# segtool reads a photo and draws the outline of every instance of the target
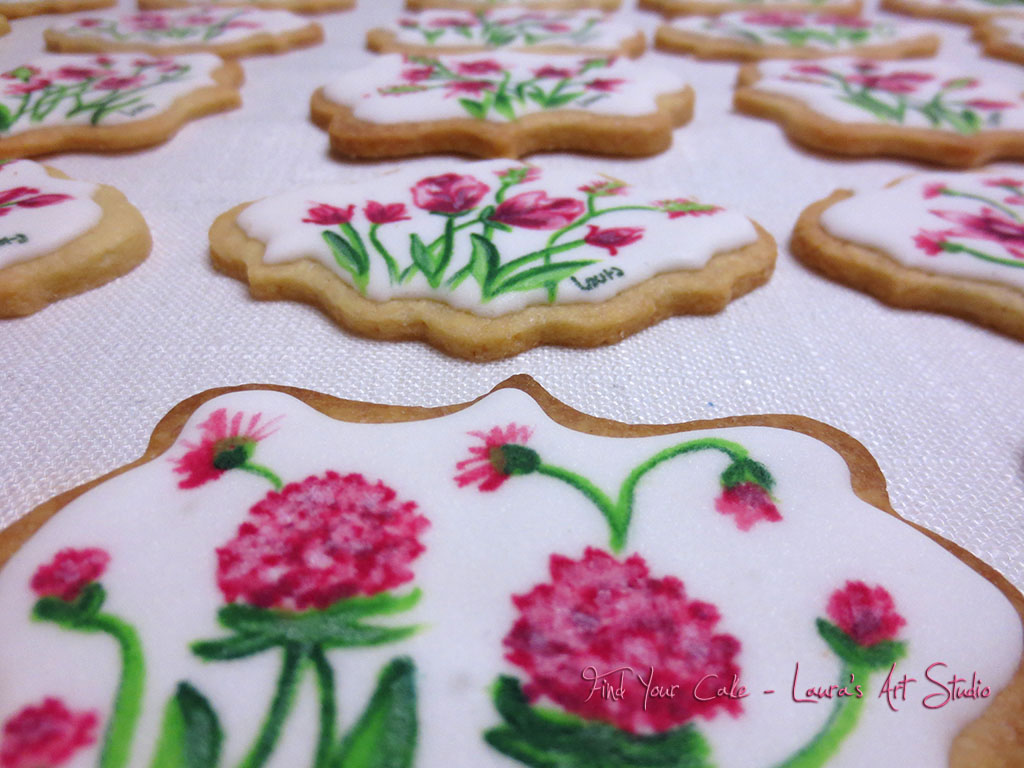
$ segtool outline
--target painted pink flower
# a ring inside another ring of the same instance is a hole
[[[918,234],[914,236],[914,243],[918,248],[928,255],[935,256],[943,252],[943,246],[947,239],[954,233],[948,230],[942,231],[927,230],[921,229]]]
[[[337,601],[357,595],[373,595],[398,586],[414,578],[409,564],[426,549],[418,539],[430,522],[417,512],[416,502],[397,500],[395,491],[381,482],[369,483],[361,474],[342,475],[329,471],[323,476],[313,476],[270,493],[252,508],[233,539],[217,550],[217,582],[227,602],[242,601],[260,607],[299,611],[311,608],[325,609]]]
[[[470,81],[450,81],[445,84],[446,94],[446,98],[462,94],[479,97],[483,91],[493,90],[494,84],[485,80],[472,80]]]
[[[77,20],[77,25],[81,27],[90,28],[101,26],[104,22],[100,19],[94,18],[85,18]]]
[[[693,693],[699,682],[710,674],[726,684],[740,671],[734,659],[741,647],[735,636],[714,633],[721,614],[711,603],[688,599],[683,583],[675,577],[652,578],[646,561],[637,554],[622,561],[598,549],[588,548],[579,561],[558,554],[550,556],[550,581],[512,599],[520,615],[504,640],[507,659],[530,675],[523,691],[531,701],[546,698],[579,717],[610,723],[632,734],[660,733],[677,727],[698,716],[712,718],[721,710],[738,715],[741,704],[736,700],[714,697],[702,702]],[[625,667],[633,671],[624,680],[634,688],[618,699],[588,694],[589,686],[581,674],[591,666],[599,675]],[[676,687],[677,696],[646,699],[636,674],[650,681],[651,668],[659,686]]]
[[[571,26],[567,24],[558,22],[549,22],[541,25],[541,28],[550,33],[565,33],[571,31]]]
[[[382,224],[391,223],[404,220],[410,220],[404,204],[400,203],[394,203],[385,205],[375,201],[368,201],[363,210],[366,217],[372,224]]]
[[[5,94],[10,95],[26,95],[46,88],[51,84],[52,80],[45,78],[34,78],[25,82],[14,83],[8,86],[5,90]]]
[[[303,223],[313,223],[322,226],[332,226],[349,223],[354,215],[355,205],[349,205],[346,207],[338,207],[322,203],[320,203],[308,209],[306,218],[301,219]]]
[[[815,64],[799,64],[791,66],[791,71],[807,75],[829,75],[832,73],[822,66]]]
[[[546,65],[537,69],[533,73],[535,78],[540,79],[545,79],[549,78],[558,79],[567,79],[573,77],[575,73],[573,69],[555,67],[550,65]]]
[[[402,71],[401,75],[404,80],[414,83],[428,79],[433,76],[435,71],[433,66],[424,66],[420,67],[408,68]]]
[[[721,495],[716,499],[715,507],[718,512],[724,515],[731,515],[739,530],[747,531],[760,521],[775,522],[781,521],[782,517],[767,490],[757,483],[751,482],[742,482],[723,489]]]
[[[742,19],[745,23],[764,26],[785,27],[800,27],[804,26],[804,18],[800,14],[780,12],[747,13]]]
[[[618,87],[627,82],[623,79],[594,79],[584,84],[586,89],[605,93],[614,92]]]
[[[995,187],[1007,187],[1018,188],[1024,185],[1024,180],[1011,177],[997,177],[985,179],[981,182],[986,186]]]
[[[496,61],[492,59],[485,59],[467,62],[460,62],[456,64],[456,69],[459,74],[466,76],[478,76],[496,73],[502,71],[502,66]]]
[[[185,476],[178,484],[179,488],[185,489],[198,487],[209,481],[218,479],[225,471],[239,467],[251,457],[257,443],[272,435],[276,430],[275,426],[281,417],[277,417],[260,425],[263,413],[258,413],[250,417],[244,427],[245,413],[237,412],[229,420],[227,408],[216,409],[199,427],[202,436],[199,444],[184,442],[187,452],[175,461],[174,472]]]
[[[1003,202],[1012,205],[1024,205],[1024,196],[1018,195],[1012,195],[1003,199]]]
[[[948,188],[947,184],[943,182],[925,184],[922,194],[925,199],[931,199],[940,196],[945,193]]]
[[[654,205],[660,210],[668,214],[670,220],[682,217],[710,215],[723,211],[722,207],[715,205],[704,205],[685,198],[657,200]]]
[[[217,20],[217,18],[211,14],[193,14],[184,19],[185,24],[198,26],[214,24]]]
[[[612,196],[625,194],[628,185],[618,180],[596,180],[577,189],[589,195],[602,196]]]
[[[635,243],[642,238],[644,229],[640,227],[622,227],[601,229],[594,225],[588,225],[588,232],[583,239],[587,244],[607,249],[611,256],[617,256],[619,248]]]
[[[871,588],[862,581],[847,581],[843,589],[837,590],[830,596],[827,606],[827,613],[837,626],[860,646],[871,646],[880,642],[894,639],[906,621],[895,609],[893,598],[884,587],[878,586]]]
[[[419,27],[419,23],[414,19],[407,17],[403,17],[399,19],[398,24],[400,27],[408,29],[414,29]]]
[[[224,28],[231,29],[259,29],[263,26],[258,22],[239,19],[234,19],[227,24]]]
[[[846,15],[834,14],[821,14],[816,17],[815,21],[820,24],[827,25],[831,25],[836,27],[854,29],[865,29],[870,27],[872,23],[870,20]]]
[[[114,65],[115,61],[112,57],[105,55],[99,55],[93,59],[96,64],[102,67],[108,68]]]
[[[1005,246],[1024,246],[1024,225],[991,208],[983,207],[980,215],[954,211],[931,210],[930,213],[960,226],[962,228],[951,233],[957,236],[983,239],[999,243]]]
[[[1017,105],[1011,102],[983,99],[973,99],[965,102],[966,106],[976,109],[985,110],[1002,110],[1011,108]]]
[[[65,763],[78,751],[96,742],[95,732],[99,723],[99,715],[91,711],[71,711],[59,698],[47,697],[39,704],[26,706],[5,722],[0,737],[0,768],[55,768]]]
[[[859,74],[851,75],[847,78],[848,82],[866,87],[870,89],[883,90],[891,93],[900,94],[912,93],[917,90],[918,85],[932,80],[934,76],[930,74],[921,72],[898,72],[886,74]]]
[[[74,601],[85,587],[99,579],[105,571],[111,556],[104,550],[96,548],[77,549],[66,548],[57,552],[52,561],[38,567],[30,583],[31,589],[40,597],[56,597],[68,602]]]
[[[494,426],[488,432],[474,431],[468,434],[481,440],[483,444],[469,447],[470,458],[462,460],[455,465],[458,472],[454,478],[459,488],[479,483],[478,490],[488,492],[497,490],[512,474],[525,474],[524,470],[529,468],[522,460],[531,461],[530,455],[539,463],[535,453],[530,449],[523,448],[531,437],[532,431],[527,427],[512,423],[504,428]],[[509,445],[520,450],[508,450]]]
[[[57,204],[66,200],[72,199],[71,195],[53,193],[39,194],[38,188],[18,187],[0,192],[0,217],[7,215],[13,207],[36,208]]]
[[[125,21],[132,27],[137,30],[162,30],[167,29],[171,26],[166,16],[159,13],[149,13],[144,12],[127,17]],[[210,23],[208,22],[199,22],[202,23]]]
[[[509,225],[528,229],[543,230],[560,229],[575,220],[584,212],[585,206],[581,201],[570,198],[549,198],[546,192],[538,190],[519,194],[500,203],[491,215],[491,220]]]
[[[83,80],[102,75],[103,71],[91,67],[71,66],[62,66],[57,70],[49,74],[51,78],[59,80]]]
[[[145,81],[143,75],[136,75],[134,76],[112,76],[105,78],[94,85],[95,90],[117,90],[131,88],[140,85]]]
[[[450,214],[461,213],[474,208],[480,201],[484,194],[489,191],[489,187],[472,176],[449,173],[422,179],[411,190],[414,204],[419,208],[433,212]]]

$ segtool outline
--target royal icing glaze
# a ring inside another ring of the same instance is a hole
[[[903,31],[894,23],[847,15],[831,15],[775,11],[735,12],[713,17],[680,17],[669,22],[672,28],[716,39],[735,40],[757,46],[787,46],[808,49],[821,49],[829,51],[840,51],[865,45],[886,44],[908,39],[914,35]]]
[[[524,11],[519,9],[503,8],[478,12],[430,11],[402,16],[391,29],[400,43],[441,47],[477,45],[491,48],[553,46],[584,46],[592,48],[616,49],[624,41],[636,35],[636,29],[608,15],[595,11]]]
[[[718,6],[727,3],[739,9],[750,7],[781,5],[788,4],[780,0],[679,0],[687,5],[713,5]],[[849,0],[799,0],[799,4],[825,8],[832,6],[849,7]],[[675,3],[671,0],[664,4],[669,8]]]
[[[932,8],[940,12],[942,9],[971,11],[990,14],[995,14],[1007,12],[1016,12],[1024,7],[1024,0],[913,0],[912,6],[927,8]]]
[[[587,435],[558,426],[519,390],[503,390],[447,417],[395,424],[339,423],[283,394],[255,391],[223,395],[199,407],[165,455],[99,485],[74,500],[18,550],[0,574],[0,676],[0,754],[15,768],[61,753],[61,766],[173,764],[183,754],[204,754],[202,765],[343,765],[353,752],[385,755],[388,768],[470,765],[485,768],[524,764],[591,766],[594,749],[633,755],[637,765],[697,765],[730,768],[895,765],[946,767],[951,739],[1013,675],[1022,650],[1020,618],[998,589],[935,543],[853,495],[846,463],[827,446],[801,433],[762,427],[724,428],[628,439]],[[953,701],[944,686],[955,675],[976,693]],[[850,687],[850,696],[808,703],[832,684]],[[878,695],[904,675],[912,679],[902,694]]]
[[[276,34],[294,31],[310,25],[308,20],[286,11],[237,8],[211,8],[158,11],[145,11],[117,16],[86,16],[57,23],[49,29],[62,34],[77,37],[99,38],[110,42],[141,43],[154,45],[173,46],[189,43],[221,43],[239,41],[260,33]]]
[[[323,87],[329,101],[352,108],[356,118],[377,123],[389,123],[464,118],[504,122],[530,114],[554,110],[585,110],[594,114],[636,116],[656,113],[656,96],[682,90],[686,83],[674,72],[625,59],[591,58],[504,52],[491,54],[427,57],[405,57],[395,54],[376,57],[370,65],[347,73]]]
[[[157,58],[132,53],[120,54],[109,53],[100,55],[52,54],[0,73],[0,136],[11,135],[46,126],[71,125],[110,125],[148,118],[163,111],[176,99],[190,92],[215,83],[210,73],[224,64],[219,57],[204,53]]]
[[[672,191],[645,189],[577,167],[553,169],[504,160],[466,164],[432,163],[356,184],[332,184],[300,189],[255,203],[239,215],[238,224],[248,236],[265,243],[264,263],[274,264],[311,256],[368,297],[379,302],[398,297],[435,299],[480,315],[499,315],[539,303],[604,301],[631,286],[665,272],[702,268],[713,255],[756,242],[757,232],[744,216]]]
[[[1002,283],[1024,288],[1024,174],[955,173],[914,175],[882,190],[857,194],[830,207],[821,215],[821,226],[835,237],[878,249],[908,266],[932,272]]]
[[[41,165],[27,159],[0,164],[0,268],[51,253],[95,227],[102,217],[102,208],[91,198],[98,186],[86,182],[51,177]]]
[[[757,65],[761,76],[754,86],[757,90],[797,99],[825,117],[844,123],[869,123],[933,129],[969,136],[988,130],[1024,129],[1024,101],[1020,97],[1021,86],[971,73],[956,65],[935,61],[894,62],[861,60],[853,58],[834,58],[825,62],[803,63],[769,61]]]

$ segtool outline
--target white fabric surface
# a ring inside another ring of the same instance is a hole
[[[743,211],[762,223],[781,243],[777,269],[772,281],[715,316],[674,318],[612,347],[590,350],[540,348],[507,360],[483,365],[448,358],[421,343],[387,343],[357,338],[338,329],[318,311],[300,304],[254,302],[243,284],[214,272],[207,256],[207,230],[214,217],[231,206],[309,182],[364,179],[396,163],[342,163],[327,156],[327,138],[307,118],[309,94],[335,73],[365,62],[364,31],[397,15],[398,0],[363,0],[355,12],[320,16],[328,38],[323,46],[277,56],[241,60],[246,72],[242,109],[193,122],[164,146],[122,155],[63,154],[46,160],[76,178],[116,185],[144,212],[156,241],[151,257],[132,273],[100,289],[58,303],[30,318],[0,321],[0,526],[10,522],[48,498],[135,459],[144,449],[154,424],[177,402],[206,388],[255,382],[300,386],[348,398],[399,404],[439,405],[473,399],[513,373],[529,373],[559,399],[587,413],[629,422],[664,423],[751,413],[798,413],[832,424],[862,441],[881,464],[896,510],[973,551],[1024,588],[1024,345],[957,319],[890,308],[808,271],[789,254],[785,243],[801,209],[839,187],[875,187],[922,166],[890,160],[832,160],[798,149],[771,123],[731,112],[736,65],[651,53],[650,60],[680,69],[697,92],[696,116],[665,155],[637,161],[549,155],[553,163],[581,163],[626,179],[678,184],[682,191]],[[1014,65],[978,59],[965,26],[920,22],[943,35],[942,58],[978,64],[982,72],[1002,72],[1024,85],[1024,73]],[[52,16],[14,20],[12,34],[0,39],[0,65],[5,70],[42,50],[41,34]],[[629,13],[649,33],[659,21],[653,14]]]

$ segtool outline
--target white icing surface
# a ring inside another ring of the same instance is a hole
[[[250,506],[265,497],[270,486],[260,477],[234,470],[196,489],[179,490],[173,463],[198,436],[198,426],[219,408],[282,419],[256,449],[255,459],[289,482],[333,470],[382,480],[429,518],[424,554],[413,562],[413,582],[424,594],[417,608],[392,618],[397,626],[420,622],[424,628],[410,639],[370,649],[333,649],[327,655],[336,671],[341,732],[350,728],[371,693],[377,671],[391,658],[408,653],[418,666],[420,734],[415,765],[431,768],[453,765],[492,768],[516,765],[488,747],[480,733],[500,722],[487,690],[499,673],[526,675],[503,660],[502,640],[518,614],[509,597],[548,580],[549,556],[557,552],[576,559],[588,545],[607,549],[605,524],[591,503],[567,485],[540,475],[514,477],[493,494],[454,485],[454,467],[478,441],[466,433],[514,423],[534,428],[529,444],[546,462],[580,472],[611,494],[633,466],[667,447],[708,434],[740,443],[772,472],[781,520],[742,531],[714,508],[726,459],[713,451],[675,458],[645,477],[639,486],[625,554],[641,553],[655,577],[677,576],[690,598],[714,603],[723,617],[715,630],[739,638],[740,681],[751,693],[740,716],[691,721],[709,741],[717,768],[769,768],[803,745],[829,717],[833,704],[797,704],[790,695],[795,662],[800,662],[800,684],[829,686],[838,677],[838,661],[814,629],[831,592],[851,579],[885,587],[907,624],[898,633],[908,652],[896,669],[917,679],[894,713],[877,696],[885,674],[869,677],[862,717],[828,768],[863,768],[868,765],[944,768],[952,736],[987,703],[964,699],[930,711],[919,702],[939,689],[924,680],[924,669],[940,660],[960,676],[976,673],[993,691],[1006,684],[1021,657],[1021,623],[1014,609],[991,584],[921,534],[853,496],[845,463],[825,445],[793,431],[747,427],[633,439],[593,437],[558,427],[524,394],[506,389],[444,419],[386,425],[337,423],[283,394],[257,392],[234,393],[206,403],[190,418],[177,444],[162,456],[89,491],[68,505],[17,552],[0,573],[0,680],[0,722],[43,696],[60,696],[76,709],[93,708],[106,719],[119,671],[111,637],[70,631],[29,618],[36,598],[28,586],[35,570],[63,547],[102,547],[112,556],[102,583],[108,595],[104,610],[136,626],[147,658],[146,692],[130,765],[149,765],[165,703],[180,680],[189,679],[213,704],[226,736],[220,765],[238,764],[263,719],[280,662],[276,650],[239,660],[201,663],[188,649],[191,642],[225,635],[214,619],[224,600],[216,587],[217,548],[232,538]],[[316,730],[316,693],[308,671],[269,767],[310,765]],[[67,768],[96,765],[97,746],[77,752]]]
[[[1024,0],[1005,0],[1001,2],[989,2],[985,0],[914,0],[914,4],[939,9],[943,8],[954,9],[961,9],[986,12],[993,14],[1009,12],[1018,12],[1020,8],[1024,6]]]
[[[417,233],[425,244],[433,241],[444,233],[445,217],[423,211],[414,203],[410,190],[422,179],[450,173],[470,176],[490,188],[476,209],[491,204],[501,182],[495,172],[524,167],[522,163],[505,159],[472,163],[431,162],[356,185],[327,184],[299,189],[252,204],[237,221],[246,234],[267,244],[263,262],[273,264],[311,256],[351,284],[350,273],[339,267],[321,233],[339,228],[301,222],[314,205],[324,203],[340,208],[356,205],[352,222],[369,248],[364,205],[369,199],[383,204],[401,202],[411,220],[380,225],[377,236],[403,269],[410,264],[409,245],[411,233]],[[756,241],[756,232],[745,216],[726,210],[707,215],[670,217],[662,211],[616,211],[589,220],[601,229],[643,227],[640,240],[621,246],[613,257],[607,248],[586,244],[558,255],[556,260],[596,259],[598,263],[582,268],[575,276],[580,284],[610,268],[622,273],[587,291],[567,280],[559,285],[559,302],[601,302],[636,284],[661,273],[702,267],[714,253],[732,250]],[[481,315],[499,315],[548,301],[544,288],[502,294],[482,304],[480,287],[470,277],[455,289],[432,290],[421,272],[408,282],[393,287],[381,259],[370,250],[370,278],[366,296],[382,302],[394,296],[432,298]],[[577,201],[581,215],[586,197],[578,188],[596,181],[607,181],[588,162],[556,173],[545,173],[543,163],[535,165],[542,170],[539,179],[509,187],[505,200],[542,189],[550,200],[569,197]],[[558,227],[538,230],[515,226],[508,232],[497,230],[492,237],[504,263],[543,248]],[[686,197],[686,189],[627,187],[622,194],[595,198],[596,209],[635,205],[648,206],[660,200]],[[471,240],[464,234],[456,239],[449,275],[471,261]],[[558,242],[572,242],[588,233],[590,224],[583,224]]]
[[[8,205],[0,205],[0,268],[37,257],[54,251],[96,226],[102,217],[102,207],[91,199],[98,185],[69,179],[59,179],[49,176],[41,165],[28,160],[17,160],[0,165],[0,196],[21,186],[28,190],[10,200]],[[48,205],[37,207],[31,204],[35,197],[50,195],[68,195],[72,198]],[[27,200],[31,205],[17,205],[17,200]]]
[[[263,10],[244,8],[192,8],[161,11],[141,11],[137,13],[116,15],[90,15],[60,20],[49,28],[55,31],[77,37],[94,37],[116,42],[134,42],[170,46],[186,43],[208,42],[212,44],[238,41],[262,33],[276,34],[293,31],[308,26],[310,22],[302,17],[284,10]]]
[[[947,122],[934,127],[921,110],[910,108],[905,110],[902,123],[876,118],[873,112],[845,101],[848,94],[839,85],[838,76],[846,78],[856,93],[864,83],[859,78],[890,78],[897,81],[896,88],[909,87],[913,92],[889,91],[884,87],[872,88],[872,94],[893,108],[905,102],[923,106],[939,93],[948,82],[964,79],[976,80],[976,84],[947,91],[943,98],[946,105],[954,112],[967,108],[973,108],[972,101],[1012,104],[1004,110],[974,108],[988,129],[1024,129],[1024,101],[1020,96],[1024,83],[1020,78],[1000,80],[982,77],[969,67],[933,60],[863,62],[855,58],[834,58],[819,62],[768,61],[757,64],[761,77],[753,86],[758,90],[798,99],[828,118],[845,123],[880,123],[953,132]],[[908,74],[924,79],[908,81],[902,78]],[[867,74],[858,69],[861,65],[872,66]],[[831,74],[815,73],[814,68],[823,68]],[[996,114],[1000,115],[996,124],[989,119]]]
[[[752,7],[761,7],[777,5],[796,4],[791,0],[782,1],[778,0],[731,0],[731,4],[735,5],[737,8]],[[800,0],[799,5],[810,5],[823,8],[840,5],[841,6],[849,6],[849,0]],[[712,4],[716,5],[720,4],[723,0],[691,0],[697,4]]]
[[[13,63],[3,71],[8,74],[20,67],[36,69],[28,83],[6,77],[0,81],[0,102],[12,115],[22,115],[4,134],[11,135],[46,126],[71,125],[88,125],[94,112],[87,109],[70,116],[65,115],[75,103],[70,97],[63,98],[57,107],[33,120],[27,118],[50,84],[65,84],[69,86],[82,82],[82,78],[61,78],[58,74],[62,68],[102,69],[104,74],[94,82],[101,87],[108,78],[121,78],[125,83],[118,98],[126,100],[138,95],[140,100],[129,105],[129,111],[110,111],[103,117],[100,124],[107,125],[146,119],[162,112],[176,99],[190,92],[215,83],[210,73],[224,63],[214,54],[200,53],[163,58],[166,67],[187,66],[189,71],[177,78],[148,87],[143,86],[158,82],[162,76],[160,66],[148,67],[136,82],[135,77],[139,70],[135,61],[156,61],[136,53],[107,53],[99,56],[91,54],[50,54],[37,57],[26,63]],[[90,100],[96,101],[113,93],[114,87],[96,89],[92,85],[86,93]],[[20,86],[34,84],[41,86],[29,93],[28,110],[20,113],[26,97]],[[107,68],[97,65],[100,58],[111,63]]]
[[[476,13],[442,10],[425,11],[418,14],[406,14],[388,28],[395,33],[397,41],[408,44],[446,46],[493,45],[486,35],[485,23],[502,27],[511,33],[521,29],[530,33],[537,39],[532,44],[520,33],[506,45],[517,47],[533,45],[544,46],[584,45],[593,48],[615,49],[625,40],[635,35],[637,30],[616,16],[594,11],[527,11],[511,8],[499,8]],[[421,30],[426,30],[434,39],[430,42]],[[461,30],[469,31],[468,38]]]
[[[1011,170],[1007,173],[942,173],[914,175],[882,190],[858,194],[827,209],[821,217],[822,227],[838,238],[879,249],[908,266],[927,271],[1007,284],[1024,288],[1024,223],[1014,217],[1024,215],[1024,198],[984,182],[1012,179],[1015,173]],[[986,232],[974,227],[974,234],[956,234],[943,239],[1021,265],[1016,267],[991,262],[963,253],[942,252],[931,256],[914,241],[921,232],[971,232],[963,225],[935,212],[978,217],[985,208],[993,211],[992,228]],[[931,197],[924,197],[923,191],[938,184],[960,193],[983,197],[1004,205],[1003,211],[975,198],[943,194]],[[1001,242],[992,238],[1002,232],[1006,238]],[[1004,202],[1008,196],[1017,199],[1012,203]],[[1019,180],[1024,184],[1024,174],[1017,174]],[[1014,247],[1020,255],[1015,255],[1008,247]]]
[[[710,38],[736,40],[756,45],[795,45],[802,49],[834,51],[846,50],[858,46],[897,42],[915,37],[919,34],[888,20],[857,17],[830,16],[811,13],[756,11],[737,11],[714,17],[685,16],[671,19],[670,26],[681,31],[696,33]]]
[[[424,65],[407,62],[402,55],[393,54],[378,57],[369,65],[349,72],[324,86],[325,95],[333,102],[352,107],[357,118],[378,123],[387,123],[469,117],[468,113],[460,104],[459,97],[470,97],[474,94],[453,93],[443,87],[401,94],[382,94],[379,89],[410,84],[401,73]],[[562,108],[576,110],[584,108],[593,114],[638,116],[656,112],[656,96],[682,89],[685,84],[682,78],[672,71],[619,58],[606,67],[590,69],[584,76],[586,80],[623,80],[612,91],[594,90],[587,94],[592,103],[585,99],[575,101]],[[512,84],[534,80],[534,72],[545,66],[577,70],[585,60],[577,57],[504,52],[438,57],[448,69],[481,61],[494,61],[512,74]],[[546,111],[532,100],[522,106],[516,106],[516,115]],[[508,119],[492,110],[485,119],[504,122]],[[496,82],[501,78],[493,74],[482,78]]]

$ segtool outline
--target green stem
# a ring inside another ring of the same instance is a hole
[[[268,712],[256,740],[243,760],[239,764],[239,768],[258,768],[266,763],[272,753],[293,703],[304,660],[310,650],[302,645],[290,643],[284,647],[282,668],[276,686],[275,693]]]
[[[941,193],[945,196],[959,197],[967,199],[972,199],[992,206],[1000,210],[1008,215],[1016,221],[1021,221],[1020,217],[1017,213],[998,202],[984,196],[975,194],[951,190],[947,188]]]
[[[334,675],[333,670],[323,650],[319,645],[315,645],[310,654],[314,669],[319,693],[320,729],[314,763],[314,768],[328,768],[330,760],[335,733],[337,710]]]
[[[665,448],[633,469],[621,485],[617,501],[613,502],[605,493],[586,478],[563,468],[542,463],[535,469],[538,473],[561,480],[576,488],[595,504],[609,525],[610,533],[610,546],[614,552],[620,552],[625,545],[631,519],[636,486],[645,475],[659,465],[680,455],[711,449],[723,452],[734,462],[748,457],[748,451],[737,443],[718,438],[701,438]]]
[[[810,742],[787,759],[776,766],[776,768],[818,768],[826,764],[838,750],[842,742],[856,727],[866,699],[851,696],[837,699],[829,718]],[[841,672],[839,686],[848,686],[851,674],[863,687],[868,679],[869,671],[865,668],[844,664]]]
[[[121,675],[110,718],[107,725],[99,762],[100,768],[121,768],[129,763],[133,737],[141,710],[145,679],[145,660],[140,640],[136,631],[131,625],[114,616],[100,613],[81,626],[86,629],[106,633],[115,639],[119,646],[122,666]]]
[[[982,260],[993,263],[1016,268],[1024,268],[1024,260],[1014,259],[1006,259],[989,255],[985,253],[959,244],[951,243],[942,244],[942,250],[952,253],[962,252]]]
[[[245,462],[236,467],[239,469],[261,477],[269,481],[274,486],[276,490],[281,490],[283,484],[278,475],[268,468],[264,466],[255,464],[249,462]]]
[[[396,262],[380,241],[377,235],[379,224],[372,224],[369,230],[369,236],[370,241],[380,256],[384,259],[388,272],[391,284],[398,284],[400,277],[398,267]]]

